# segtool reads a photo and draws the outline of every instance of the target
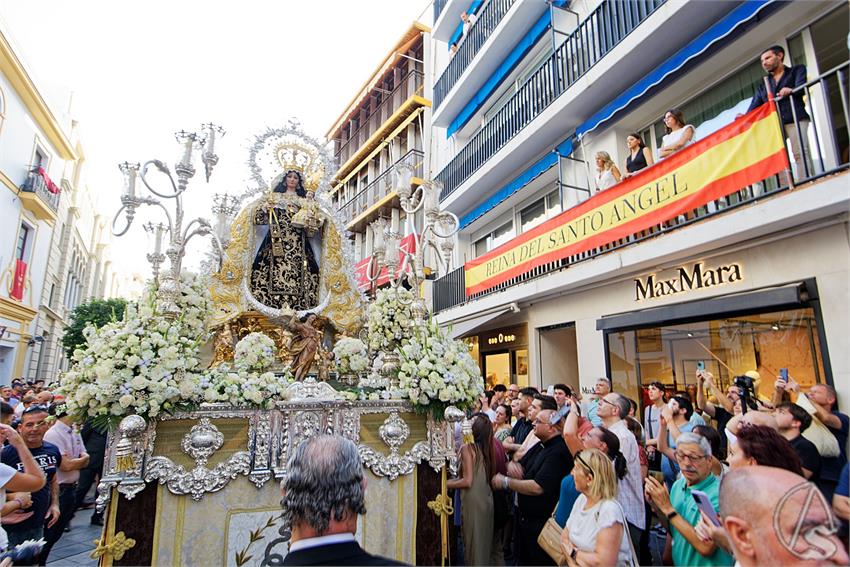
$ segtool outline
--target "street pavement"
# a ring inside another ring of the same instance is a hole
[[[94,540],[101,538],[101,527],[89,524],[94,510],[79,510],[71,522],[71,531],[64,534],[52,549],[46,565],[50,566],[80,566],[93,567],[97,565],[98,561],[90,556],[95,547]]]

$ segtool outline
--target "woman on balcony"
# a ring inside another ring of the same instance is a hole
[[[595,154],[596,170],[595,182],[596,186],[596,192],[600,192],[612,187],[621,181],[622,175],[608,153],[604,151],[600,151]]]
[[[625,178],[629,177],[641,170],[651,166],[654,162],[651,151],[645,145],[639,133],[632,133],[627,136],[627,146],[629,153],[626,159],[625,166],[626,173],[622,176]]]
[[[663,119],[666,129],[666,134],[662,139],[662,145],[659,151],[659,159],[663,159],[693,143],[695,130],[693,126],[685,123],[685,119],[683,114],[680,110],[674,109],[670,109],[665,114]]]

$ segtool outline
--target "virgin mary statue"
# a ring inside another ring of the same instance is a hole
[[[262,304],[275,309],[307,310],[319,305],[321,249],[321,233],[311,236],[297,221],[297,216],[307,195],[301,173],[295,170],[288,170],[273,186],[272,193],[280,195],[276,198],[270,199],[255,209],[253,220],[258,232],[255,242],[260,242],[254,254],[250,278],[250,289],[254,297]]]

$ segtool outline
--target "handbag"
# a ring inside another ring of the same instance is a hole
[[[547,520],[537,539],[538,545],[554,560],[557,565],[566,565],[566,557],[561,547],[561,537],[563,529],[555,520],[554,513]]]

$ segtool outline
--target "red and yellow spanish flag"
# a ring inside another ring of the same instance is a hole
[[[545,264],[605,245],[654,226],[753,184],[790,167],[774,103],[770,101],[716,132],[557,216],[482,256],[465,263],[466,292],[468,296],[488,289]]]

